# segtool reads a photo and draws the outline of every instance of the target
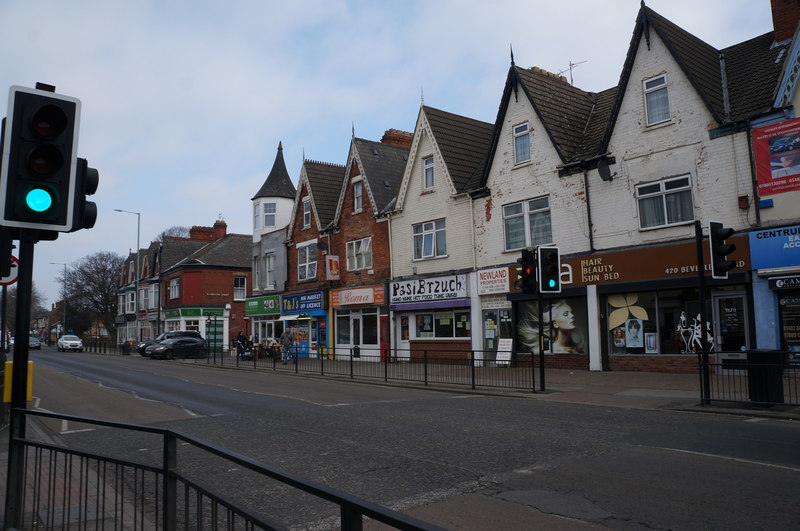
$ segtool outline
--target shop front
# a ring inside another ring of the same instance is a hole
[[[439,357],[468,358],[472,351],[471,338],[472,304],[468,291],[468,279],[466,274],[435,277],[389,282],[389,303],[396,341],[395,355],[397,359],[408,359],[426,354]]]
[[[475,353],[476,359],[484,359],[491,362],[496,359],[500,339],[513,339],[515,334],[512,305],[506,296],[510,289],[511,267],[485,269],[478,271],[476,276],[478,294],[480,301],[482,328],[482,348]]]
[[[562,293],[544,300],[542,321],[535,296],[524,297],[518,294],[509,297],[517,303],[517,350],[538,352],[538,345],[543,343],[547,366],[595,370],[620,370],[666,372],[696,372],[697,354],[704,349],[715,354],[723,363],[744,358],[752,343],[753,320],[749,249],[747,236],[737,236],[729,240],[737,249],[728,257],[737,263],[726,280],[711,280],[706,241],[703,246],[706,291],[705,296],[700,292],[697,259],[697,248],[695,242],[641,248],[583,256],[562,258]]]
[[[337,359],[342,358],[364,361],[389,361],[389,330],[388,309],[385,305],[385,284],[330,290],[330,304],[334,317],[334,353]]]
[[[315,358],[327,351],[328,346],[327,342],[328,314],[325,304],[324,291],[315,292],[296,295],[281,296],[281,313],[279,320],[285,328],[289,329],[294,337],[294,347],[297,357],[304,358]]]
[[[245,317],[252,321],[252,340],[254,345],[259,345],[264,346],[272,343],[278,340],[283,330],[283,321],[280,320],[281,310],[280,298],[277,294],[268,296],[256,297],[248,298],[245,303]]]
[[[757,274],[753,281],[753,297],[759,310],[756,314],[756,324],[757,346],[761,349],[779,349],[789,351],[792,357],[800,359],[800,224],[751,232],[749,236],[752,265]]]
[[[164,332],[184,330],[198,331],[206,341],[209,352],[220,353],[228,350],[229,325],[228,320],[229,309],[223,308],[201,308],[195,307],[164,310]]]

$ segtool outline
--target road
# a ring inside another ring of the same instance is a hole
[[[633,410],[509,397],[384,386],[244,370],[225,370],[131,356],[119,357],[79,353],[57,353],[46,349],[30,355],[36,366],[34,392],[37,408],[126,422],[154,424],[180,430],[314,481],[323,483],[451,529],[589,529],[799,529],[797,498],[800,485],[800,427],[797,422],[658,410]],[[216,478],[222,487],[253,489],[253,499],[282,505],[293,529],[325,528],[327,512],[291,496],[278,486],[263,486],[226,469]],[[111,430],[85,431],[64,425],[51,427],[71,442],[110,447],[119,444]],[[143,443],[135,451],[144,454],[161,450]],[[216,467],[197,461],[198,473],[208,473]]]

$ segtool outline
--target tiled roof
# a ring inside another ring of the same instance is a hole
[[[485,166],[494,128],[492,124],[450,113],[423,105],[423,111],[429,124],[436,143],[441,153],[457,192],[462,193],[467,192],[479,184]]]
[[[376,215],[384,210],[395,198],[399,188],[410,150],[406,147],[382,143],[358,138],[353,138],[353,145],[358,154],[362,166],[361,170],[367,181],[367,186],[376,206]]]
[[[730,93],[731,121],[757,116],[771,110],[775,93],[789,48],[789,43],[773,47],[773,32],[760,36],[724,49],[722,53],[725,59],[726,71]]]
[[[228,234],[212,242],[202,242],[207,244],[193,253],[184,260],[181,265],[195,263],[210,266],[249,269],[252,265],[252,235]]]
[[[262,197],[281,197],[294,199],[296,193],[296,189],[290,178],[284,161],[282,143],[279,144],[275,160],[272,168],[265,182],[251,200]]]
[[[334,219],[343,180],[345,167],[341,165],[305,160],[304,164],[305,172],[310,190],[310,195],[313,201],[313,206],[320,224],[319,229],[325,229]]]
[[[209,242],[205,241],[192,240],[185,238],[178,238],[166,236],[162,242],[161,261],[161,272],[163,273],[201,248],[209,244]]]

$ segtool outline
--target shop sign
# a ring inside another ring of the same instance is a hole
[[[484,295],[503,293],[507,293],[509,290],[509,268],[496,268],[477,271],[478,295]]]
[[[280,297],[277,295],[272,295],[268,296],[258,297],[247,299],[245,303],[245,315],[253,315],[276,314],[280,314]]]
[[[390,282],[390,303],[395,304],[399,303],[456,299],[467,297],[467,275],[453,275],[451,276]]]
[[[755,231],[749,233],[752,265],[753,269],[761,269],[792,266],[800,266],[800,225]]]
[[[384,287],[382,286],[376,286],[347,289],[331,290],[331,306],[336,307],[352,305],[380,305],[384,304]]]
[[[800,289],[800,276],[791,277],[770,279],[769,284],[770,289],[777,290]]]
[[[340,278],[339,255],[326,255],[325,259],[326,275],[326,280],[339,280]]]
[[[223,317],[224,313],[222,308],[205,308],[201,310],[202,316]],[[193,313],[192,316],[196,316],[201,314]],[[184,316],[188,316],[191,314],[183,313]]]
[[[315,292],[301,295],[283,296],[281,300],[281,313],[288,314],[297,313],[301,313],[309,311],[323,309],[323,299],[322,292]]]
[[[755,160],[759,196],[773,195],[800,189],[800,118],[753,129],[753,149]]]
[[[179,318],[180,316],[180,310],[176,309],[172,310],[165,310],[164,312],[165,316],[167,319],[174,318]]]

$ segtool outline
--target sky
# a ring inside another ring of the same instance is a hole
[[[251,198],[265,181],[282,141],[287,169],[296,185],[303,159],[345,164],[351,136],[378,141],[388,128],[413,131],[420,103],[493,124],[513,52],[517,66],[538,67],[568,76],[571,62],[573,84],[586,91],[600,91],[617,85],[640,5],[640,0],[573,0],[565,3],[540,0],[409,0],[397,1],[367,0],[1,0],[0,9],[0,116],[6,114],[9,86],[34,87],[37,81],[56,86],[56,92],[81,99],[82,109],[78,154],[100,173],[95,228],[62,235],[56,240],[35,245],[33,282],[48,308],[62,297],[58,276],[82,258],[104,250],[127,256],[137,246],[137,219],[142,249],[163,230],[176,226],[209,226],[223,218],[230,233],[252,234]],[[769,0],[647,0],[648,7],[719,49],[773,30]]]

